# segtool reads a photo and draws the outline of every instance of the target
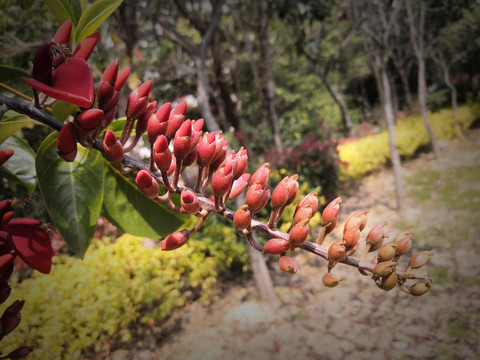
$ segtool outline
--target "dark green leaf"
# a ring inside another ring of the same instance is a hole
[[[0,145],[0,150],[10,149],[15,151],[12,157],[1,167],[8,172],[6,176],[12,181],[16,182],[26,188],[29,195],[32,194],[36,186],[37,180],[35,168],[35,154],[26,141],[12,134],[4,143]]]
[[[95,232],[98,218],[102,207],[103,195],[103,186],[104,162],[100,153],[95,150],[78,147],[78,153],[75,161],[71,163],[65,161],[58,157],[56,150],[56,141],[58,133],[56,132],[48,136],[41,146],[37,154],[36,165],[40,189],[47,209],[54,223],[72,251],[78,256],[83,257]]]
[[[78,24],[78,22],[81,16],[83,11],[81,1],[79,0],[72,0],[72,8],[74,16],[74,20],[73,18],[72,20],[74,24]]]
[[[156,202],[144,196],[138,189],[135,183],[121,174],[112,166],[110,162],[106,161],[106,169],[103,211],[105,217],[116,226],[126,232],[138,236],[142,236],[154,238],[167,235],[178,229],[189,217],[175,212],[165,204]]]
[[[0,144],[4,143],[6,140],[8,138],[20,129],[33,123],[31,119],[24,115],[16,114],[18,113],[12,113],[16,115],[11,116],[7,116],[7,114],[5,114],[0,122]]]
[[[97,29],[110,15],[122,2],[122,0],[97,0],[89,7],[83,12],[79,20],[76,30],[76,42],[78,43],[90,35],[94,33]]]
[[[0,65],[0,82],[12,88],[21,93],[26,94],[32,94],[31,87],[24,81],[23,81],[22,77],[30,77],[30,73],[22,69],[11,66],[5,65]],[[4,92],[8,92],[10,97],[12,93],[7,91],[8,90],[0,89]],[[15,97],[19,98],[16,94]]]

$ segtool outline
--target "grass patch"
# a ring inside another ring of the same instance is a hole
[[[467,279],[463,284],[465,288],[471,288],[475,286],[480,284],[480,277],[474,277]]]
[[[448,322],[447,329],[447,334],[452,338],[459,340],[472,340],[475,336],[475,331],[474,331],[468,327],[465,323],[458,320],[457,320],[449,323]]]

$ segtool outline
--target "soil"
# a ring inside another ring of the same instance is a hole
[[[480,354],[480,275],[479,248],[480,234],[478,226],[461,220],[472,217],[471,210],[453,210],[448,206],[439,206],[434,202],[435,190],[430,196],[431,200],[420,202],[411,195],[417,184],[407,181],[407,210],[403,216],[395,209],[394,182],[391,169],[385,169],[368,177],[342,195],[340,222],[330,239],[338,239],[343,229],[343,223],[351,213],[365,208],[369,210],[367,228],[362,232],[363,236],[374,225],[386,219],[391,239],[402,230],[411,230],[422,236],[415,238],[412,253],[430,249],[435,253],[425,270],[434,272],[432,289],[424,296],[416,297],[405,294],[398,287],[388,292],[380,290],[369,277],[363,276],[354,268],[343,265],[336,266],[333,272],[344,279],[340,285],[332,289],[324,288],[321,279],[326,270],[326,261],[305,252],[294,252],[299,271],[290,276],[280,271],[275,260],[270,263],[272,279],[282,306],[274,307],[259,300],[258,293],[250,276],[240,276],[236,281],[224,280],[218,282],[218,299],[212,302],[194,301],[174,313],[168,321],[161,324],[137,325],[135,342],[110,349],[107,358],[112,360],[135,359],[263,359],[478,359]],[[453,172],[460,166],[471,166],[480,162],[480,129],[469,131],[465,139],[442,145],[443,159],[437,160],[430,154],[423,154],[404,162],[404,179],[412,179],[421,171],[434,170]],[[478,192],[480,179],[459,184],[458,193],[470,186]],[[457,229],[471,227],[459,235]],[[480,201],[477,196],[472,202]]]

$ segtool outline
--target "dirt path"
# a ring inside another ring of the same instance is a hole
[[[127,349],[117,349],[111,353],[110,359],[276,359],[478,359],[480,354],[480,228],[478,216],[480,212],[480,130],[469,132],[467,139],[444,145],[444,159],[435,161],[429,154],[404,163],[404,175],[407,185],[409,211],[403,219],[394,209],[393,177],[390,170],[384,170],[365,179],[357,190],[342,197],[341,221],[353,212],[365,208],[370,210],[367,231],[378,222],[387,220],[390,234],[394,236],[402,230],[412,229],[416,234],[413,253],[432,248],[435,254],[427,268],[434,281],[434,287],[427,295],[420,297],[409,296],[397,289],[387,292],[379,290],[369,278],[361,276],[355,269],[345,266],[335,267],[334,272],[345,279],[339,287],[326,289],[320,280],[326,269],[325,262],[311,254],[297,252],[298,273],[292,276],[284,274],[272,263],[272,277],[282,303],[281,308],[273,309],[259,301],[252,281],[243,279],[241,284],[232,286],[231,282],[219,285],[219,300],[209,304],[196,301],[180,311],[164,326],[138,330],[143,339]],[[333,240],[343,228],[339,226]]]

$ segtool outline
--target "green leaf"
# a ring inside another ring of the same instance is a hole
[[[87,249],[94,234],[102,206],[103,196],[103,186],[104,162],[101,155],[98,151],[79,146],[75,162],[66,162],[56,155],[56,141],[58,133],[54,132],[45,139],[37,154],[36,165],[40,189],[47,209],[54,223],[72,251],[78,256],[82,257]]]
[[[78,108],[78,106],[73,104],[61,101],[57,101],[53,104],[52,109],[52,113],[54,117],[58,120],[62,122]]]
[[[71,1],[67,0],[45,0],[45,2],[48,7],[53,14],[56,19],[59,23],[59,24],[63,24],[66,20],[71,19],[75,25],[75,17],[73,11],[72,4],[71,6]]]
[[[31,148],[26,141],[17,136],[13,135],[0,145],[0,150],[10,149],[15,151],[12,157],[1,167],[5,172],[6,177],[11,181],[17,183],[26,188],[28,195],[32,194],[36,186],[37,180],[35,168],[35,153]],[[1,132],[3,137],[3,132]]]
[[[2,121],[0,121],[0,144],[4,143],[8,138],[22,128],[29,125],[33,123],[31,119],[24,115],[13,113],[17,115],[10,116],[4,115]]]
[[[15,67],[6,65],[0,65],[0,82],[1,82],[23,94],[31,94],[31,87],[24,81],[23,81],[22,77],[30,77],[30,73],[20,68]],[[7,92],[7,91],[1,88],[2,92]],[[8,92],[10,97],[11,92]],[[17,94],[15,97],[18,98]]]
[[[106,160],[105,192],[104,193],[103,214],[110,222],[127,233],[134,235],[155,238],[168,235],[178,229],[189,217],[175,212],[169,208],[166,204],[156,202],[148,198],[139,190],[134,182],[122,175],[113,167],[111,163]]]
[[[72,20],[74,24],[78,24],[78,22],[81,16],[83,11],[82,4],[80,0],[71,0],[72,4],[72,8],[74,16],[74,20],[73,18]]]
[[[97,29],[116,9],[122,2],[122,0],[97,0],[89,7],[83,12],[79,20],[76,30],[76,42],[78,43],[90,35],[94,33]]]

